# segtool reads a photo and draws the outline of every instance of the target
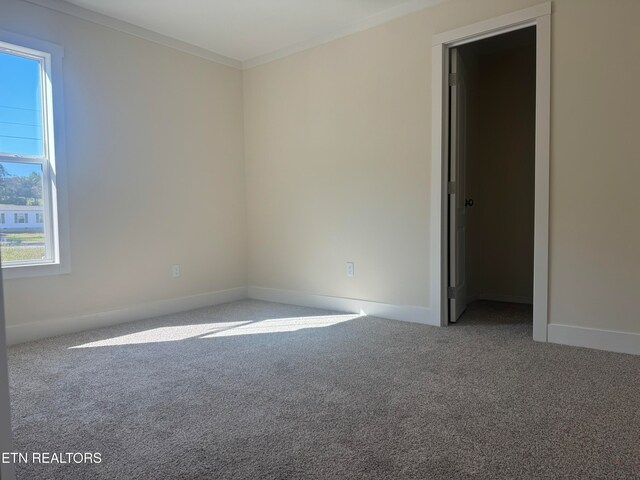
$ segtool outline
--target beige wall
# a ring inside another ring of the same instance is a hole
[[[474,206],[467,209],[467,253],[466,257],[468,297],[493,297],[532,302],[533,297],[535,136],[535,71],[536,61],[534,35],[531,44],[501,49],[497,51],[479,52],[473,44],[461,49],[469,72],[467,81],[468,143],[466,159],[466,198],[474,199]]]
[[[431,35],[536,4],[540,0],[452,0],[372,29],[242,72],[17,0],[0,0],[0,27],[64,45],[72,274],[62,276],[8,281],[5,286],[8,325],[112,309],[135,304],[246,285],[263,286],[398,304],[429,306],[430,197]],[[552,92],[550,254],[550,322],[640,332],[635,296],[640,289],[640,232],[635,187],[640,171],[637,119],[640,104],[635,22],[640,16],[640,3],[635,0],[555,0],[552,22]],[[179,280],[170,279],[169,266],[180,262],[184,273]],[[356,276],[348,279],[343,271],[346,260],[356,263]],[[245,202],[249,227],[247,256]]]
[[[431,35],[539,3],[539,0],[451,0],[437,6],[336,41],[244,72],[245,134],[249,228],[249,284],[399,304],[429,306],[429,232]],[[552,21],[552,91],[550,251],[550,322],[625,331],[640,331],[640,323],[635,298],[640,290],[640,232],[635,187],[640,171],[640,146],[636,137],[640,98],[636,88],[640,80],[635,22],[640,16],[640,3],[635,0],[555,0]],[[356,278],[345,277],[344,261],[356,262]]]
[[[243,155],[242,72],[60,13],[17,0],[0,0],[0,28],[60,44],[65,48],[64,77],[71,244],[71,274],[58,276],[5,281],[7,325],[102,311],[246,285],[246,227]],[[182,278],[171,279],[170,268],[175,262],[182,266]]]
[[[636,184],[640,174],[640,143],[638,139],[638,113],[640,109],[640,64],[638,56],[637,20],[640,16],[640,2],[633,0],[616,0],[612,2],[575,0],[570,2],[558,2],[553,32],[552,86],[551,183],[550,317],[553,322],[640,332],[640,316],[637,306],[637,297],[640,290],[640,218]],[[622,67],[624,73],[612,83],[610,73]]]
[[[428,114],[429,99],[427,62],[428,38],[424,36],[419,17],[411,16],[396,22],[245,72],[245,113],[247,184],[250,232],[250,284],[399,304],[428,305],[429,262],[425,254],[429,245],[429,211]],[[347,278],[345,273],[345,261],[355,261],[356,277]],[[419,57],[411,47],[413,42],[424,44]]]

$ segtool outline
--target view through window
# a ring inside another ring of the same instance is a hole
[[[47,54],[36,52],[16,46],[0,42],[0,219],[0,250],[4,267],[54,262],[52,231],[51,227],[52,211],[50,188],[50,147],[46,139],[52,138],[52,126],[47,120],[47,110],[50,104],[46,87],[47,75],[46,66]]]

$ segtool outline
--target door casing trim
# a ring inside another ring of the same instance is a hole
[[[551,46],[551,1],[436,35],[432,39],[432,85],[431,219],[430,226],[433,233],[430,250],[431,268],[431,304],[435,316],[440,318],[440,326],[448,325],[447,288],[447,210],[446,167],[448,160],[448,139],[449,111],[445,106],[449,104],[449,91],[447,77],[449,69],[449,49],[458,46],[523,28],[536,26],[536,85],[535,158],[534,269],[533,314],[533,340],[547,342],[548,318],[549,226],[549,180],[550,134]]]

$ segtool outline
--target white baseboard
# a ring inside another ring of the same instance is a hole
[[[553,343],[590,348],[628,354],[640,355],[640,333],[623,332],[556,324],[548,324],[548,341]]]
[[[352,313],[359,313],[384,318],[437,326],[441,325],[439,319],[434,318],[433,311],[426,307],[407,305],[396,305],[357,299],[312,294],[303,292],[254,286],[248,288],[248,298],[280,303]]]
[[[431,309],[425,307],[409,305],[396,305],[357,299],[312,294],[303,292],[262,287],[239,287],[226,290],[145,303],[114,310],[7,326],[6,331],[7,345],[13,345],[25,342],[164,315],[250,298],[273,302],[354,313],[358,313],[385,318],[437,326],[441,325]],[[548,324],[548,342],[630,354],[640,355],[640,333],[624,332],[555,324]],[[529,303],[525,301],[517,302],[518,297],[493,296],[489,298],[483,295],[479,298],[518,303]]]
[[[510,303],[527,304],[533,304],[533,298],[529,297],[521,296],[517,296],[497,294],[480,294],[468,297],[468,304],[474,301],[485,300],[490,301]]]
[[[247,287],[239,287],[231,289],[134,305],[119,309],[70,317],[66,317],[6,326],[7,345],[13,345],[25,342],[97,328],[180,312],[243,299],[247,298]]]

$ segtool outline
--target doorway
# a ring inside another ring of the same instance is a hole
[[[448,321],[455,324],[464,314],[468,305],[478,301],[504,302],[526,304],[533,304],[533,268],[534,246],[536,61],[536,29],[532,26],[458,46],[449,50],[449,90],[448,235]]]
[[[434,233],[430,246],[431,270],[430,302],[434,322],[444,326],[449,325],[449,236],[450,232],[449,219],[449,155],[450,142],[449,123],[450,88],[448,84],[450,70],[451,50],[461,46],[529,27],[535,27],[535,142],[533,264],[533,340],[547,342],[548,312],[549,229],[549,156],[550,134],[551,40],[551,3],[547,2],[435,35],[432,40],[432,111],[431,134],[432,152],[431,159],[431,228]]]

